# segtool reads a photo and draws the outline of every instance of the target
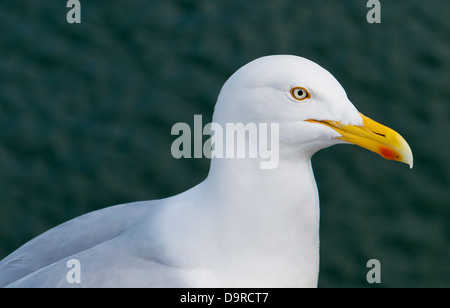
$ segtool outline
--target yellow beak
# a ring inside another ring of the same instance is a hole
[[[413,157],[412,152],[408,144],[400,134],[393,130],[361,114],[363,121],[362,126],[347,125],[334,121],[329,121],[307,120],[309,122],[322,124],[334,129],[342,135],[336,138],[360,146],[376,153],[387,159],[402,162],[408,164],[412,169],[413,165]]]

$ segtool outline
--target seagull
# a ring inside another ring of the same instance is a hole
[[[387,159],[407,163],[412,169],[414,157],[406,141],[395,131],[361,114],[349,100],[344,89],[331,73],[317,64],[305,58],[289,55],[273,55],[256,59],[237,70],[226,82],[220,91],[213,114],[213,122],[224,126],[228,123],[275,123],[279,124],[278,143],[269,145],[279,152],[278,163],[275,168],[261,169],[261,157],[226,158],[212,157],[208,176],[203,182],[180,194],[163,199],[130,203],[113,206],[82,215],[53,228],[26,243],[0,262],[0,287],[286,287],[317,287],[319,272],[319,198],[310,158],[319,150],[340,143],[355,144],[378,154]]]

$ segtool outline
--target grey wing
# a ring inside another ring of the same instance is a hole
[[[9,255],[0,262],[0,287],[3,287],[25,276],[60,260],[98,245],[103,242],[113,239],[123,232],[132,223],[142,215],[153,209],[155,201],[151,202],[146,201],[119,205],[110,207],[83,215],[66,222],[46,232],[31,240]]]
[[[154,260],[139,256],[130,244],[126,236],[122,234],[111,240],[107,241],[66,258],[53,263],[9,284],[5,287],[18,288],[27,288],[40,287],[47,288],[62,287],[66,288],[81,287],[96,288],[115,287],[140,287],[186,287],[183,277],[190,272],[180,268],[168,266]],[[77,260],[77,265],[67,266],[69,260]],[[77,282],[73,281],[73,277],[77,277]]]

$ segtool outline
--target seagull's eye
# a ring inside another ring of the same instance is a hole
[[[291,94],[293,98],[300,101],[311,98],[310,94],[305,88],[301,87],[295,87],[291,89]]]

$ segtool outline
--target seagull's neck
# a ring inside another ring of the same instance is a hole
[[[280,209],[292,207],[299,209],[308,210],[304,207],[312,202],[306,202],[305,198],[313,202],[317,197],[317,191],[313,174],[310,157],[299,159],[281,159],[277,167],[273,169],[261,169],[258,160],[246,159],[213,159],[211,163],[211,168],[205,184],[211,190],[215,190],[215,195],[219,195],[226,200],[233,201],[235,203],[218,203],[229,209],[239,207],[244,211],[248,209],[252,212],[257,209],[267,212],[279,212]],[[255,201],[250,203],[241,203],[251,201]],[[265,204],[266,208],[262,208]]]
[[[220,218],[215,223],[215,227],[221,239],[221,247],[225,250],[230,249],[233,253],[237,251],[250,255],[256,254],[262,259],[272,259],[281,268],[285,265],[295,272],[293,266],[297,266],[298,275],[316,275],[318,270],[319,228],[319,206],[317,190],[312,170],[310,157],[300,159],[281,159],[277,168],[265,170],[261,169],[257,161],[252,162],[245,159],[219,160],[213,160],[209,175],[203,184],[205,195],[205,204],[214,216]],[[214,199],[207,199],[212,195]]]

